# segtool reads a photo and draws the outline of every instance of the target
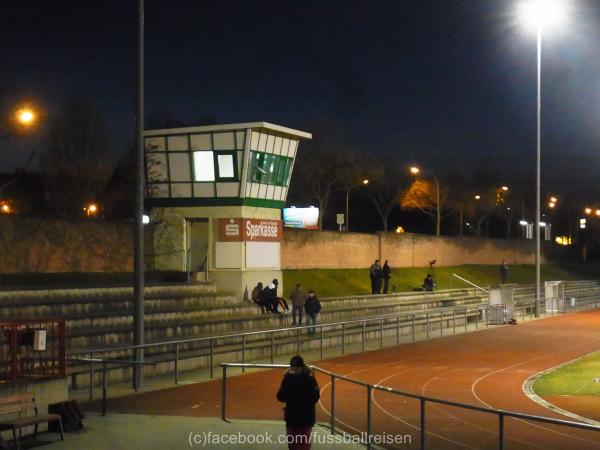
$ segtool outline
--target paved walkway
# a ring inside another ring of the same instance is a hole
[[[42,445],[44,449],[128,450],[147,449],[175,450],[192,448],[265,450],[286,449],[285,437],[285,427],[283,421],[267,421],[235,420],[230,423],[224,422],[216,418],[207,418],[172,416],[160,416],[125,414],[109,414],[105,417],[90,414],[85,421],[85,428],[79,431],[65,434],[65,441],[53,441],[48,445]],[[328,429],[321,427],[314,427],[313,449],[322,450],[334,448],[343,450],[364,449],[364,447],[350,442],[343,442],[344,437],[340,435],[331,436]],[[42,434],[39,441],[50,442],[57,435],[51,434]],[[333,444],[330,439],[339,439]],[[347,434],[346,441],[352,439]],[[23,448],[32,448],[29,444]]]

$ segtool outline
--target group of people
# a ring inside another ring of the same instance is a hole
[[[263,283],[259,282],[252,292],[251,298],[253,302],[259,306],[262,314],[272,313],[275,314],[280,314],[279,308],[281,307],[282,311],[289,310],[289,307],[285,299],[277,295],[277,291],[279,282],[276,278],[271,283],[265,287],[263,287]]]
[[[300,284],[296,284],[295,288],[291,293],[289,297],[292,303],[292,315],[293,325],[302,326],[303,316],[305,312],[307,317],[306,324],[311,327],[307,330],[309,335],[314,335],[317,316],[321,309],[321,305],[320,301],[313,290],[306,292]]]
[[[300,284],[297,284],[294,289],[290,294],[289,298],[292,304],[292,313],[293,325],[302,325],[304,313],[307,315],[306,324],[310,326],[307,334],[314,335],[317,317],[321,310],[321,305],[320,301],[313,290],[306,292]],[[276,278],[268,286],[264,287],[262,282],[259,282],[252,292],[251,299],[260,309],[262,314],[281,314],[281,312],[289,310],[288,302],[282,297],[278,296],[277,291],[279,283]]]
[[[370,275],[372,294],[387,294],[389,289],[389,281],[391,278],[391,268],[388,263],[386,259],[382,267],[379,259],[376,259],[374,263],[370,266]],[[382,290],[382,284],[383,286],[383,293]]]

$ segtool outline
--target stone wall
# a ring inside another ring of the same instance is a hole
[[[427,266],[430,260],[436,259],[439,266],[448,266],[464,264],[499,264],[504,258],[510,264],[534,264],[534,241],[519,239],[495,239],[468,237],[438,237],[429,235],[385,233],[371,234],[328,232],[286,229],[282,249],[282,269],[337,268],[364,268],[370,266],[374,259],[388,260],[393,267],[420,267]],[[552,255],[552,259],[558,259],[561,255],[552,243],[544,243],[543,255]]]
[[[430,235],[385,233],[373,234],[299,230],[285,228],[282,246],[281,269],[336,268],[364,268],[369,266],[375,258],[388,259],[393,267],[422,267],[435,258],[440,266],[467,264],[498,264],[505,258],[509,264],[534,264],[534,241],[518,239],[495,239],[468,237],[437,237]],[[0,273],[42,272],[127,272],[133,269],[133,226],[128,222],[68,221],[52,219],[40,219],[0,216]],[[550,260],[572,260],[576,252],[576,247],[562,248],[550,242],[543,242],[542,254]],[[151,260],[154,253],[152,238],[153,234],[148,227],[146,231],[145,247],[149,269],[156,269]]]
[[[91,221],[67,221],[52,219],[39,219],[3,216],[0,220],[0,272],[6,273],[27,272],[116,272],[131,271],[133,266],[133,236],[131,223],[111,223]]]

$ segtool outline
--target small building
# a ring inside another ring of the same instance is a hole
[[[220,289],[242,295],[249,294],[257,282],[269,283],[274,278],[280,279],[280,293],[283,288],[280,263],[282,233],[281,212],[286,200],[300,139],[311,139],[312,134],[264,122],[244,123],[144,131],[146,172],[146,206],[150,211],[152,246],[149,265],[157,270],[172,270],[190,273],[194,279],[209,279],[215,281]]]

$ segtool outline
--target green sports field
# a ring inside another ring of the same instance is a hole
[[[553,396],[568,396],[576,395],[581,396],[596,395],[600,396],[600,383],[593,380],[600,380],[600,352],[596,352],[581,359],[575,362],[561,367],[549,373],[542,376],[534,383],[533,388],[536,394],[542,397]]]

